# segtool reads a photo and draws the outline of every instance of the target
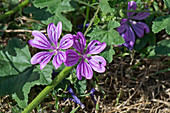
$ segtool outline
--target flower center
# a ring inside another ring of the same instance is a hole
[[[57,53],[60,49],[59,47],[52,46],[51,48],[53,52]]]
[[[79,56],[83,59],[87,59],[88,58],[86,54],[84,54]]]
[[[56,47],[55,50],[57,52],[60,50],[59,47]]]

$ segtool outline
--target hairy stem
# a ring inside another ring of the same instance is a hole
[[[51,84],[45,87],[44,90],[42,90],[36,98],[26,107],[22,113],[29,113],[43,100],[50,91],[52,91],[52,89],[56,87],[65,77],[65,76],[69,74],[72,69],[72,67],[66,67],[58,74],[60,75],[57,75],[54,79]]]
[[[29,2],[29,0],[26,0],[11,10],[2,15],[0,15],[0,20],[1,20],[8,17],[8,16],[13,14],[19,10],[20,9],[27,5]]]
[[[92,19],[91,20],[89,25],[84,34],[84,37],[86,35],[92,24],[99,11],[100,8],[99,5]]]

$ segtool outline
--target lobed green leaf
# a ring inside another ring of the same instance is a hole
[[[101,10],[104,14],[113,13],[114,10],[111,8],[108,2],[108,0],[101,0],[101,1],[99,5],[101,9]]]
[[[169,26],[170,20],[170,15],[166,15],[164,16],[158,17],[153,21],[152,30],[154,33],[158,33],[160,31],[164,29],[166,29],[166,31],[169,35],[170,33],[170,24]]]
[[[1,65],[0,72],[0,96],[7,95],[12,95],[13,99],[15,99],[19,106],[19,107],[24,108],[27,106],[28,98],[28,94],[30,91],[31,87],[32,87],[35,85],[46,85],[50,84],[52,80],[51,78],[52,68],[54,68],[50,65],[48,65],[42,70],[41,71],[39,66],[32,66],[30,62],[31,56],[27,45],[22,41],[18,39],[13,39],[8,42],[8,46],[4,49],[6,50],[0,50],[0,67]]]

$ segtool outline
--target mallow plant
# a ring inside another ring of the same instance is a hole
[[[139,38],[142,39],[141,44],[149,42],[148,44],[152,44],[154,42],[150,39],[155,39],[155,34],[164,29],[166,33],[170,33],[168,25],[170,17],[167,12],[160,12],[152,11],[153,9],[149,7],[141,9],[140,5],[145,6],[141,0],[130,1],[102,0],[94,0],[89,2],[76,0],[35,0],[31,3],[34,6],[25,8],[23,12],[28,16],[29,13],[31,20],[36,23],[30,25],[27,31],[33,30],[32,33],[31,38],[29,38],[28,43],[31,47],[25,46],[22,45],[20,40],[13,39],[14,43],[9,42],[8,46],[4,50],[0,50],[0,96],[12,94],[12,98],[16,100],[19,106],[24,109],[23,113],[29,113],[46,97],[48,93],[58,86],[63,85],[62,81],[66,79],[70,79],[70,75],[68,78],[66,76],[70,74],[74,71],[75,73],[71,75],[77,79],[75,83],[71,80],[72,86],[68,85],[65,89],[71,94],[75,103],[79,104],[83,108],[87,107],[78,97],[78,93],[74,94],[74,89],[70,88],[74,85],[76,90],[76,82],[85,80],[90,81],[96,80],[97,77],[107,72],[107,65],[113,61],[115,53],[121,53],[122,56],[127,55],[127,52],[134,51],[134,46]],[[47,85],[28,106],[28,94],[34,85]],[[27,0],[22,4],[17,6],[12,14],[16,12],[30,2]],[[95,104],[98,103],[94,95],[95,90],[93,87],[89,94],[93,99]],[[159,47],[168,47],[167,40],[164,41],[156,44],[161,46]],[[38,53],[31,52],[33,56],[30,54],[29,50],[37,49]],[[84,24],[81,20],[78,16],[83,16],[85,16]],[[52,71],[56,71],[58,75],[52,77]],[[4,13],[0,18],[6,18],[6,14],[11,14],[10,13]],[[165,15],[155,18],[159,15],[152,15],[156,13],[163,14]],[[165,4],[169,9],[168,0],[164,0]],[[82,86],[84,90],[82,92],[86,90],[86,82]],[[47,30],[44,34],[40,29],[44,28]],[[153,20],[146,21],[150,17],[157,19]],[[167,55],[170,54],[166,51],[167,53],[160,52],[160,54]],[[81,14],[80,11],[86,11],[86,14]],[[142,40],[146,36],[150,37],[146,40]],[[151,49],[145,48],[144,52],[151,50]],[[156,50],[162,50],[154,46]],[[154,34],[153,38],[149,33]],[[137,6],[137,2],[142,4]],[[124,16],[120,16],[122,12]],[[158,55],[160,51],[156,51]],[[14,86],[17,82],[17,87]]]

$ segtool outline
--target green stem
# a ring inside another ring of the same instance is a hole
[[[4,18],[8,17],[8,16],[13,14],[23,7],[27,5],[29,2],[29,0],[26,0],[11,10],[2,15],[0,15],[0,20],[4,19]]]
[[[168,14],[170,12],[161,12],[155,11],[143,10],[123,10],[123,12],[136,12],[137,13],[142,12],[155,13]]]
[[[87,6],[86,11],[86,16],[83,26],[83,30],[82,31],[86,30],[85,29],[85,27],[89,17],[89,13],[90,9],[89,6]],[[89,2],[88,3],[89,5]]]
[[[99,11],[100,7],[98,6],[97,10],[94,15],[90,22],[90,23],[84,34],[84,37],[86,35],[92,24]]]
[[[65,67],[59,74],[59,75],[55,77],[51,84],[45,87],[44,90],[42,90],[36,98],[26,107],[22,113],[29,113],[43,100],[49,92],[59,84],[65,77],[65,76],[69,74],[72,69],[72,67]]]

